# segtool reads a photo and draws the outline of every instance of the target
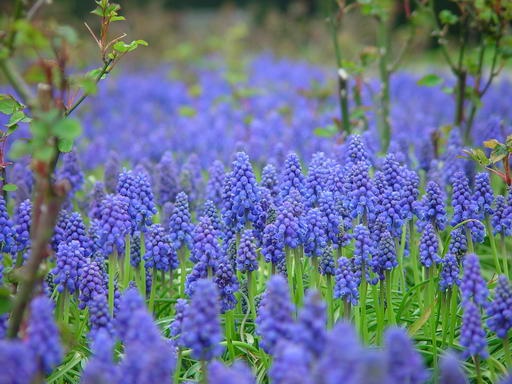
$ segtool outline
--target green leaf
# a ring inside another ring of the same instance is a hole
[[[125,53],[130,52],[136,49],[140,45],[144,46],[148,46],[147,42],[143,40],[134,40],[133,42],[127,43],[123,41],[119,41],[114,44],[113,46],[113,50],[121,53]]]
[[[8,123],[5,125],[9,128],[10,128],[17,125],[18,123],[23,122],[30,122],[31,120],[30,118],[25,115],[23,111],[20,110],[13,113],[10,118]]]
[[[13,184],[6,184],[3,186],[3,190],[6,191],[10,192],[15,191],[18,189],[17,185]]]
[[[0,94],[0,113],[7,115],[10,115],[17,111],[21,110],[25,107],[10,95],[6,94]]]
[[[491,140],[484,141],[483,145],[487,148],[493,149],[495,148],[500,144],[499,141],[495,139],[491,139]]]
[[[179,113],[181,116],[188,117],[192,117],[196,116],[197,112],[195,109],[189,106],[183,106],[179,108]]]
[[[421,86],[429,86],[427,87],[438,86],[444,83],[444,79],[437,75],[433,74],[427,74],[417,81],[417,84]]]
[[[448,9],[445,9],[440,12],[439,17],[440,20],[442,24],[447,25],[453,25],[457,23],[458,21],[458,17]]]
[[[71,152],[71,151],[73,147],[73,140],[65,139],[60,139],[58,142],[58,147],[59,151],[64,153]]]
[[[9,312],[12,307],[12,299],[9,290],[4,286],[0,288],[0,314],[4,314],[8,312]]]
[[[53,134],[61,139],[66,139],[72,141],[82,134],[82,129],[81,125],[79,121],[75,119],[66,118],[60,120],[53,128]]]
[[[328,138],[332,138],[334,136],[338,133],[338,129],[333,125],[329,125],[325,127],[319,127],[314,130],[314,134],[320,137]]]

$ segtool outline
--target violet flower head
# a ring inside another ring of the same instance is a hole
[[[457,257],[461,257],[465,255],[468,249],[467,238],[465,233],[465,229],[462,227],[458,227],[451,232],[451,236],[448,251]]]
[[[234,309],[237,303],[237,300],[235,294],[239,289],[239,283],[232,265],[226,258],[218,264],[215,274],[214,281],[218,289],[220,295],[221,313]]]
[[[429,376],[421,356],[414,346],[405,329],[398,327],[391,327],[385,333],[384,340],[384,347],[387,358],[388,375],[394,383],[399,383],[420,384],[424,383],[428,380]]]
[[[78,288],[79,273],[81,269],[85,264],[85,260],[84,251],[79,242],[75,240],[69,243],[62,242],[59,246],[56,256],[56,265],[52,271],[54,278],[54,282],[56,285],[59,292],[67,291],[72,295]]]
[[[440,274],[440,279],[439,281],[440,289],[444,292],[454,287],[455,286],[459,286],[461,281],[459,277],[460,271],[459,265],[456,257],[451,253],[447,253],[441,262],[442,264],[442,268]]]
[[[217,361],[212,361],[208,368],[208,382],[211,384],[255,384],[256,382],[255,378],[250,369],[246,364],[240,361],[236,361],[232,366],[228,367]]]
[[[158,199],[161,206],[168,202],[174,201],[179,190],[178,169],[177,165],[171,152],[167,150],[162,156],[156,167],[156,183]]]
[[[319,266],[319,273],[323,276],[334,276],[335,274],[335,263],[333,255],[333,250],[330,246],[326,247],[320,259]]]
[[[10,253],[16,250],[16,246],[15,239],[16,233],[13,228],[13,224],[8,214],[6,207],[5,200],[0,196],[0,253]]]
[[[259,200],[260,202],[259,190],[249,158],[244,152],[238,152],[235,156],[232,166],[232,189],[231,193],[232,203],[229,215],[233,224],[233,229],[237,232],[241,232],[248,223],[256,224],[259,218],[260,212]]]
[[[80,165],[78,159],[76,152],[72,151],[65,154],[62,158],[62,165],[58,171],[57,178],[59,180],[68,180],[70,184],[71,188],[71,195],[73,195],[79,190],[80,190],[84,183],[84,175]]]
[[[490,184],[490,180],[488,172],[483,172],[479,173],[475,176],[475,184],[473,198],[474,202],[476,203],[479,215],[482,219],[486,215],[492,215],[493,213],[492,205],[494,200],[494,193]]]
[[[330,174],[330,165],[329,160],[323,152],[318,152],[314,154],[310,164],[308,174],[305,180],[305,198],[307,206],[314,207],[318,205],[319,198],[323,191],[328,189]]]
[[[326,305],[318,291],[314,290],[309,290],[306,294],[304,301],[304,305],[300,310],[294,332],[293,333],[293,338],[295,342],[300,344],[315,357],[319,357],[322,353],[327,336],[326,326],[327,322],[327,318]]]
[[[488,317],[487,324],[490,330],[495,333],[501,339],[508,337],[508,333],[512,327],[512,286],[506,276],[503,275],[499,276],[497,285],[495,291],[494,299],[487,309],[487,313]]]
[[[136,288],[130,287],[125,291],[121,297],[119,306],[120,308],[116,315],[115,322],[115,326],[116,332],[121,340],[124,341],[126,340],[126,334],[129,327],[130,320],[133,314],[134,313],[145,308],[145,304],[143,299]]]
[[[15,237],[16,245],[13,251],[22,252],[30,247],[30,231],[32,220],[31,215],[32,209],[32,205],[30,200],[26,200],[17,205],[16,212],[14,218],[14,225]]]
[[[221,257],[221,251],[215,230],[209,217],[203,216],[199,220],[199,222],[196,226],[193,233],[193,245],[190,257],[190,260],[195,263],[202,262],[206,268],[211,268],[214,272]]]
[[[260,338],[260,345],[263,350],[270,354],[274,354],[277,344],[283,340],[290,340],[293,335],[292,326],[293,328],[293,320],[292,316],[294,309],[290,299],[289,289],[285,278],[279,275],[274,275],[268,280],[266,290],[262,298],[258,309],[256,321],[256,333]]]
[[[450,225],[454,226],[467,220],[472,220],[463,225],[464,228],[468,228],[471,232],[471,235],[474,241],[479,242],[483,241],[485,234],[485,230],[482,224],[474,219],[478,219],[478,207],[474,200],[469,186],[469,182],[466,176],[463,172],[457,172],[452,179],[452,184],[453,188],[452,195],[452,204],[454,208],[453,218]]]
[[[91,344],[92,356],[88,361],[84,369],[80,379],[80,384],[114,383],[117,383],[119,378],[120,374],[113,358],[114,340],[106,330],[99,330],[96,334]]]
[[[108,301],[106,292],[103,294],[95,294],[89,302],[88,304],[89,312],[89,323],[90,331],[88,337],[93,340],[96,336],[98,331],[103,330],[107,331],[110,335],[114,335],[114,326],[112,318],[110,314]]]
[[[373,253],[374,247],[368,228],[362,225],[357,225],[354,230],[355,245],[354,248],[354,262],[356,266],[361,269],[361,273],[365,273],[370,265],[370,255]]]
[[[325,217],[318,208],[313,208],[308,211],[304,217],[301,230],[302,230],[301,236],[305,255],[311,257],[318,257],[322,255],[324,250],[327,246],[327,221]]]
[[[69,216],[65,224],[64,237],[68,243],[69,242],[75,240],[79,242],[81,247],[84,251],[84,255],[87,257],[91,255],[92,245],[92,241],[89,236],[81,215],[79,212],[72,212]]]
[[[439,256],[439,240],[436,232],[432,224],[428,223],[425,227],[422,234],[420,239],[419,250],[419,256],[421,264],[426,268],[429,268],[438,264],[442,261]]]
[[[397,256],[396,254],[395,243],[390,233],[386,230],[381,236],[378,245],[377,250],[374,256],[371,261],[373,271],[378,274],[381,280],[384,279],[384,275],[385,271],[390,271],[394,268],[398,266]]]
[[[221,207],[222,203],[222,193],[224,182],[225,174],[225,170],[224,165],[220,160],[215,160],[212,164],[208,171],[209,177],[206,187],[206,198],[214,203],[217,207]]]
[[[452,352],[448,351],[441,357],[439,366],[440,368],[439,384],[468,384],[467,378],[463,370],[460,362],[457,356]]]
[[[240,241],[239,248],[237,252],[236,265],[236,269],[241,272],[249,272],[254,271],[258,269],[258,264],[256,248],[255,240],[252,230],[245,230],[242,234]]]
[[[174,205],[172,202],[168,201],[169,202],[164,203],[162,207],[162,210],[160,216],[160,222],[164,227],[167,230],[169,230],[169,225],[170,219],[174,211]]]
[[[63,353],[60,341],[59,331],[54,320],[53,309],[53,302],[45,296],[38,296],[32,302],[30,306],[30,318],[27,330],[27,341],[28,345],[36,359],[39,369],[47,375],[51,373],[54,368],[62,362],[63,357]]]
[[[352,165],[349,170],[343,186],[345,193],[343,204],[348,211],[351,218],[364,217],[371,220],[375,214],[376,207],[377,191],[369,175],[369,171],[368,166],[364,163],[360,162]]]
[[[275,166],[271,164],[266,164],[262,171],[261,182],[261,186],[266,188],[270,191],[271,195],[277,204],[276,198],[277,199],[279,195],[279,180]]]
[[[152,222],[152,218],[157,212],[155,204],[151,185],[149,177],[145,172],[136,173],[128,170],[123,170],[119,176],[119,178],[117,186],[118,194],[127,198],[129,203],[128,210],[132,223],[132,231],[139,230],[145,231],[145,230]]]
[[[300,161],[296,153],[292,152],[287,155],[283,171],[281,175],[280,186],[280,197],[283,199],[289,196],[292,191],[295,190],[303,197],[305,196],[305,182]]]
[[[181,340],[182,326],[184,314],[188,304],[187,300],[181,298],[176,301],[175,308],[175,313],[174,318],[169,327],[170,336],[173,338],[177,346],[183,347]]]
[[[99,222],[100,236],[99,242],[104,255],[107,256],[113,253],[115,248],[119,254],[123,254],[124,250],[125,237],[131,233],[132,225],[130,216],[128,211],[129,207],[129,201],[125,196],[117,195],[107,195],[103,201]]]
[[[184,247],[192,248],[192,233],[194,228],[191,219],[191,214],[190,216],[188,197],[184,192],[180,192],[177,196],[176,199],[174,211],[170,219],[169,223],[170,237],[175,250],[178,251]]]
[[[162,225],[158,224],[154,224],[149,227],[149,230],[145,239],[146,253],[144,256],[145,264],[146,268],[151,269],[153,268],[160,271],[167,271],[177,269],[179,264],[178,257],[171,243],[170,237]]]
[[[277,384],[314,384],[314,380],[312,376],[311,361],[311,357],[309,353],[302,345],[289,342],[283,342],[278,345],[275,353],[273,363],[269,371],[269,377],[272,383]]]
[[[510,196],[506,199],[503,195],[498,195],[495,197],[494,208],[494,213],[491,218],[491,222],[493,229],[493,235],[502,234],[508,236],[512,235],[512,199]]]
[[[338,265],[335,271],[335,276],[334,297],[341,299],[353,305],[357,305],[359,298],[359,288],[358,279],[354,272],[353,273],[352,266],[350,260],[345,257],[338,258]]]
[[[93,188],[89,195],[88,214],[91,220],[96,220],[100,219],[101,204],[106,195],[105,188],[103,182],[98,181],[94,183]]]
[[[371,165],[368,153],[366,148],[360,135],[353,134],[349,136],[348,141],[347,157],[345,161],[348,166],[359,163],[361,162],[365,164],[369,167]]]
[[[0,340],[0,364],[2,368],[0,371],[0,382],[12,384],[25,384],[32,383],[38,371],[38,368],[31,349],[29,345],[18,340]]]
[[[285,247],[296,248],[300,245],[300,225],[299,218],[294,214],[293,205],[289,201],[285,201],[279,208],[278,213],[275,224],[278,229],[278,233],[283,242]]]
[[[79,272],[79,282],[78,286],[79,294],[79,308],[84,309],[95,295],[102,295],[106,294],[106,283],[104,279],[104,274],[99,264],[93,260],[87,260]]]
[[[134,232],[134,233],[131,238],[130,245],[130,263],[133,267],[137,267],[140,265],[141,259],[141,236],[140,232]]]
[[[419,190],[420,180],[419,175],[415,171],[404,168],[403,167],[402,172],[404,180],[403,190],[401,194],[402,198],[401,205],[402,218],[405,220],[411,220],[415,209],[415,205],[417,201],[419,194]]]
[[[217,208],[214,203],[210,200],[206,200],[203,206],[202,210],[201,215],[209,218],[215,231],[217,237],[221,237],[223,234],[223,224]]]
[[[219,317],[220,310],[219,301],[219,296],[216,285],[210,280],[204,279],[197,282],[195,291],[188,306],[185,310],[182,325],[182,329],[181,340],[185,346],[192,349],[192,356],[197,360],[209,361],[221,354],[223,349],[220,344],[223,337],[222,335]]]
[[[465,258],[463,264],[463,276],[460,287],[463,301],[474,301],[478,306],[486,307],[489,292],[485,281],[481,274],[480,267],[480,263],[477,255],[473,254],[468,254]]]
[[[418,226],[421,231],[429,221],[437,230],[444,230],[447,220],[446,215],[445,202],[446,198],[439,185],[433,181],[429,181],[425,190],[426,192],[422,200],[415,207],[416,214],[419,217]]]
[[[121,161],[117,152],[111,151],[108,156],[105,165],[104,176],[104,180],[106,191],[111,194],[117,192],[117,186],[118,178],[120,171]]]
[[[464,348],[463,355],[465,358],[472,357],[480,357],[484,359],[488,357],[486,334],[482,326],[482,322],[480,310],[474,302],[468,300],[462,303],[464,312],[463,314],[460,338],[460,345]]]
[[[319,209],[326,220],[326,232],[328,241],[330,241],[335,248],[348,245],[350,237],[346,231],[346,227],[341,213],[340,212],[340,208],[334,195],[331,191],[323,191],[318,200]]]
[[[269,223],[265,228],[263,232],[262,241],[262,247],[261,252],[264,257],[266,262],[276,265],[284,258],[284,245],[280,236],[278,228],[274,223]]]
[[[66,210],[62,209],[61,210],[58,215],[57,222],[55,226],[53,235],[51,239],[51,243],[52,249],[56,252],[58,251],[58,247],[62,241],[66,241],[65,232],[66,227],[69,216],[69,214]]]
[[[183,165],[181,171],[179,178],[180,186],[182,191],[186,193],[190,199],[191,206],[196,207],[200,200],[202,196],[203,188],[203,180],[201,172],[201,166],[199,158],[196,153],[191,153]]]

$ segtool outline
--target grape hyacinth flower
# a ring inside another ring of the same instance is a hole
[[[117,195],[107,195],[103,201],[102,206],[99,223],[100,234],[100,238],[99,242],[104,255],[107,256],[111,254],[116,250],[121,255],[124,251],[125,236],[130,234],[132,228],[131,219],[128,211],[129,207],[129,201],[125,196]]]
[[[81,247],[84,251],[84,255],[88,258],[91,254],[92,248],[92,241],[89,236],[81,215],[79,212],[74,212],[69,215],[64,228],[64,239],[68,242],[75,240],[79,242]]]
[[[30,229],[32,221],[31,214],[32,209],[32,205],[30,200],[25,200],[18,205],[14,219],[14,233],[16,243],[15,248],[13,251],[22,252],[26,250],[30,247]]]
[[[476,204],[478,211],[480,217],[482,218],[486,215],[492,215],[493,213],[492,205],[494,200],[494,194],[490,182],[489,174],[487,172],[478,173],[475,177],[475,186],[474,190],[473,199]]]
[[[352,165],[348,173],[343,186],[345,193],[343,204],[348,211],[351,218],[361,217],[365,220],[371,221],[375,214],[376,207],[377,191],[373,184],[373,183],[369,176],[368,167],[366,164],[360,162]]]
[[[352,305],[357,305],[359,299],[358,280],[355,274],[352,269],[352,264],[351,266],[350,260],[345,257],[338,258],[338,267],[336,268],[335,275],[334,298],[341,299],[348,303]]]
[[[460,269],[456,258],[452,253],[447,253],[441,262],[442,264],[442,268],[440,274],[440,278],[439,282],[440,288],[444,293],[449,289],[451,289],[455,286],[459,286],[461,281],[459,277]]]
[[[310,163],[308,174],[305,180],[305,198],[306,204],[310,207],[314,207],[318,205],[319,198],[323,191],[328,189],[330,173],[330,165],[329,160],[323,152],[318,152],[314,154]]]
[[[106,195],[105,188],[103,182],[97,181],[94,185],[91,193],[90,191],[88,208],[89,216],[91,220],[99,220],[101,212],[101,204]]]
[[[464,232],[464,227],[458,227],[451,232],[451,236],[448,251],[457,257],[461,257],[465,255],[468,249],[467,238]]]
[[[179,298],[181,299],[177,299],[175,306],[175,313],[174,318],[169,327],[169,332],[171,337],[175,342],[178,347],[184,347],[181,341],[182,325],[183,319],[185,311],[188,305],[187,299],[183,299]]]
[[[88,336],[91,340],[95,338],[98,331],[103,329],[107,331],[110,335],[114,335],[114,325],[109,310],[109,305],[106,292],[103,294],[95,294],[89,302],[88,306],[89,310],[89,321],[90,331]]]
[[[76,152],[72,151],[71,152],[65,153],[62,159],[62,165],[58,171],[57,178],[59,181],[64,180],[68,180],[71,187],[70,194],[71,196],[75,194],[78,190],[80,190],[84,183],[84,175],[80,165],[78,159]]]
[[[120,299],[119,308],[121,309],[116,313],[115,324],[115,330],[121,341],[125,342],[127,337],[126,334],[129,328],[129,324],[133,314],[134,313],[145,308],[145,304],[143,299],[140,295],[138,291],[135,287],[129,287],[123,294]]]
[[[361,277],[365,278],[367,270],[370,265],[370,256],[374,250],[374,246],[368,228],[362,225],[357,225],[354,230],[355,245],[354,248],[354,263],[356,267],[360,270]]]
[[[104,175],[104,182],[107,193],[111,194],[117,192],[117,186],[118,178],[120,171],[120,167],[121,161],[117,152],[111,151],[108,156],[105,164]]]
[[[277,384],[314,384],[311,367],[311,357],[304,347],[299,344],[288,342],[283,342],[278,345],[274,358],[273,363],[269,371],[269,377],[272,383]]]
[[[252,230],[245,230],[242,234],[237,254],[236,263],[236,269],[241,272],[250,272],[254,271],[258,269],[258,264],[255,241]]]
[[[222,339],[221,328],[219,318],[219,295],[216,286],[211,280],[204,279],[197,282],[194,294],[191,299],[190,303],[185,310],[182,322],[182,330],[181,339],[184,346],[192,349],[192,355],[195,360],[209,361],[223,353],[220,344]]]
[[[160,216],[160,222],[164,227],[165,229],[169,231],[169,225],[170,219],[174,211],[174,205],[172,202],[168,201],[169,202],[164,203],[162,207],[162,210]]]
[[[136,230],[144,231],[152,222],[152,218],[157,212],[157,211],[154,201],[152,189],[149,177],[146,173],[136,173],[125,169],[119,176],[117,187],[118,194],[127,198],[129,203],[128,208],[128,212],[131,218],[132,224],[132,232]]]
[[[322,214],[326,219],[327,224],[326,229],[327,238],[332,244],[334,248],[336,248],[348,245],[350,237],[346,230],[348,226],[346,226],[342,215],[340,212],[340,207],[338,207],[337,201],[334,195],[331,191],[323,191],[319,198],[319,208]]]
[[[399,383],[420,384],[425,383],[429,377],[428,373],[424,365],[421,355],[416,350],[405,329],[398,327],[392,327],[385,332],[384,339],[384,348],[387,359],[388,375],[394,383]]]
[[[87,260],[79,272],[79,283],[78,287],[79,293],[79,308],[84,309],[95,295],[105,295],[106,291],[104,278],[104,274],[99,264],[93,260]]]
[[[256,382],[250,368],[244,363],[240,361],[236,361],[231,367],[227,367],[218,361],[212,361],[208,368],[208,380],[210,384],[255,384]]]
[[[353,165],[359,163],[365,163],[368,167],[371,165],[368,153],[366,148],[360,135],[353,134],[348,137],[348,142],[347,155],[346,162],[347,166]]]
[[[275,166],[271,164],[266,164],[262,171],[261,180],[261,186],[268,189],[275,203],[278,203],[279,192],[279,181],[277,173]]]
[[[207,199],[213,202],[216,207],[221,207],[223,199],[222,198],[222,193],[225,175],[224,165],[220,160],[215,160],[212,164],[208,171],[209,177],[206,187],[206,199]]]
[[[463,269],[463,277],[461,281],[461,292],[463,301],[472,301],[479,306],[486,307],[487,305],[488,292],[487,285],[481,274],[480,267],[480,263],[477,255],[473,254],[469,254],[464,258]]]
[[[168,202],[174,201],[179,190],[178,169],[171,151],[165,151],[156,167],[156,183],[158,200],[161,206]]]
[[[191,217],[189,209],[189,204],[187,195],[183,192],[181,192],[176,196],[175,208],[169,222],[170,237],[175,250],[178,251],[185,247],[191,248],[192,244],[192,238],[193,226],[191,221]]]
[[[0,371],[0,383],[19,384],[23,384],[32,383],[35,378],[38,371],[38,368],[29,345],[18,340],[0,340],[0,365],[2,368]]]
[[[491,222],[493,229],[493,235],[501,234],[505,236],[509,236],[512,235],[512,199],[509,194],[508,199],[501,195],[496,196],[494,204],[494,213],[491,218]]]
[[[320,275],[325,276],[334,276],[335,274],[335,263],[333,255],[333,251],[331,247],[326,247],[320,259],[319,266],[319,271]]]
[[[213,226],[215,233],[217,237],[223,237],[223,226],[221,218],[215,205],[212,200],[206,200],[203,206],[202,215],[209,218]]]
[[[191,153],[188,157],[185,163],[183,164],[179,178],[181,190],[185,192],[189,196],[191,204],[194,208],[201,198],[203,190],[203,178],[202,178],[200,161],[198,155],[195,153]]]
[[[84,369],[80,379],[80,384],[114,383],[118,382],[120,374],[117,366],[116,366],[113,358],[114,340],[106,330],[101,329],[96,334],[91,344],[92,355]]]
[[[465,375],[458,358],[454,353],[449,351],[442,356],[440,360],[440,371],[439,384],[468,384],[468,381]]]
[[[319,292],[313,289],[308,291],[305,297],[303,308],[299,311],[297,322],[293,334],[293,338],[296,343],[300,344],[315,357],[319,357],[321,354],[327,337],[326,330],[327,319],[326,312],[326,306]]]
[[[468,220],[473,220],[463,225],[470,231],[472,239],[477,242],[482,242],[485,235],[485,230],[482,224],[474,219],[478,219],[478,207],[472,198],[472,196],[467,177],[463,172],[457,172],[452,179],[453,192],[452,193],[452,204],[454,208],[453,218],[450,225],[454,226]]]
[[[0,197],[0,252],[3,253],[10,253],[15,250],[16,246],[15,241],[16,232],[13,229],[13,223],[9,217],[4,198]]]
[[[275,224],[277,226],[280,239],[283,241],[285,247],[288,247],[294,249],[300,246],[300,225],[299,218],[295,216],[292,205],[289,201],[285,201],[279,209]]]
[[[472,357],[479,357],[483,359],[488,357],[487,345],[485,332],[482,326],[482,321],[480,311],[474,302],[468,300],[462,303],[464,312],[463,314],[460,338],[460,344],[464,349],[463,354],[465,358]]]
[[[429,181],[425,190],[425,194],[421,201],[415,205],[415,211],[420,220],[418,222],[418,227],[421,232],[427,223],[431,223],[435,229],[441,231],[445,228],[447,219],[446,216],[445,202],[446,198],[439,185],[433,181]]]
[[[144,256],[145,266],[148,269],[153,269],[166,272],[177,268],[179,264],[176,252],[172,246],[169,236],[162,225],[158,224],[154,224],[149,227],[149,230],[145,239],[146,252]]]
[[[373,271],[378,274],[380,279],[384,280],[386,271],[390,271],[394,268],[398,266],[398,264],[394,240],[389,232],[390,231],[385,230],[382,235],[379,241],[376,253],[375,254],[371,261]]]
[[[234,294],[239,290],[239,283],[234,270],[231,264],[228,260],[225,259],[220,261],[217,267],[214,280],[220,295],[220,309],[221,313],[224,313],[235,308],[237,300]]]
[[[78,241],[74,240],[69,243],[62,242],[59,246],[56,256],[56,265],[52,272],[54,276],[54,282],[56,285],[59,292],[67,291],[72,295],[78,288],[79,273],[81,269],[85,264],[85,258],[83,249]]]
[[[39,296],[32,301],[30,308],[30,318],[27,330],[27,343],[33,354],[41,371],[47,375],[50,374],[55,367],[60,364],[63,358],[63,352],[60,343],[59,331],[54,320],[53,311],[53,302],[45,296]]]
[[[202,261],[206,268],[211,268],[212,272],[216,269],[218,262],[221,258],[221,252],[215,230],[210,218],[206,216],[202,216],[199,220],[199,222],[196,226],[193,233],[193,245],[190,257],[190,260],[195,263]]]
[[[284,245],[280,236],[279,235],[278,227],[273,223],[269,223],[265,228],[263,232],[262,243],[262,247],[261,252],[264,258],[267,263],[272,263],[273,267],[274,267],[278,264],[285,258],[284,253]]]
[[[508,337],[508,333],[512,327],[512,286],[506,276],[503,275],[499,276],[497,285],[495,289],[495,295],[494,299],[487,309],[487,313],[488,317],[487,324],[490,330],[495,333],[499,338],[504,339]]]
[[[269,354],[274,354],[277,345],[280,341],[289,340],[293,337],[293,321],[292,314],[294,309],[290,297],[287,281],[281,275],[274,275],[267,281],[267,288],[261,300],[256,320],[256,333],[260,338],[260,345],[263,350]]]
[[[433,266],[438,265],[441,261],[439,254],[439,240],[436,232],[432,224],[428,223],[425,227],[422,234],[420,239],[419,250],[419,256],[421,264],[426,268],[430,268]]]
[[[281,176],[280,185],[280,198],[284,199],[289,196],[292,190],[296,190],[303,198],[305,195],[304,176],[302,170],[299,159],[296,153],[292,152],[287,155],[285,162],[284,168]]]
[[[327,245],[327,235],[326,231],[327,225],[327,221],[318,208],[313,208],[308,211],[305,216],[302,224],[301,237],[305,255],[311,257],[320,257]]]

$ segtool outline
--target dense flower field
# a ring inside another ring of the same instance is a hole
[[[60,214],[35,299],[20,332],[21,340],[0,340],[0,383],[163,383],[167,382],[367,384],[378,383],[511,383],[506,373],[511,367],[512,296],[510,254],[512,227],[512,198],[501,180],[462,157],[464,146],[457,127],[450,128],[452,99],[439,88],[418,86],[416,76],[400,73],[393,78],[391,120],[393,134],[389,151],[381,155],[374,111],[369,107],[364,119],[356,118],[361,133],[344,138],[329,129],[337,113],[335,97],[330,94],[326,69],[263,55],[252,60],[242,80],[230,82],[222,66],[189,68],[191,81],[166,80],[169,69],[124,73],[104,87],[82,112],[86,132],[74,151],[63,156],[56,178],[68,181],[72,190]],[[26,163],[16,162],[7,178],[19,188],[0,203],[2,261],[0,278],[2,294],[16,291],[21,276],[14,272],[25,263],[30,249],[32,175]],[[487,93],[472,134],[475,144],[494,138],[503,141],[511,131],[510,86],[505,80]],[[363,104],[371,106],[379,84],[370,82],[363,93]],[[0,334],[3,339],[9,317],[7,308],[1,316]],[[440,141],[431,139],[444,126]]]

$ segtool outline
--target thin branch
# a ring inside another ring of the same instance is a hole
[[[85,27],[86,27],[94,39],[101,51],[102,47],[102,46],[100,42],[93,31],[92,30],[86,22],[84,22]]]
[[[48,3],[48,0],[37,0],[33,5],[27,12],[26,19],[29,21],[33,19],[33,18],[41,7],[46,3]]]

